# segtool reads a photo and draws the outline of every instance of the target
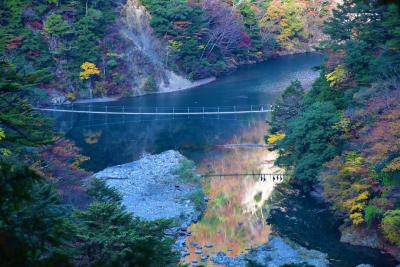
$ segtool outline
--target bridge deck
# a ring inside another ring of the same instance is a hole
[[[226,111],[197,111],[193,112],[189,110],[188,112],[179,112],[181,111],[175,112],[136,112],[114,111],[103,111],[81,110],[56,109],[48,108],[35,108],[35,110],[50,112],[74,113],[89,114],[117,115],[155,115],[159,116],[168,115],[213,115],[236,114],[243,114],[264,113],[268,113],[272,111],[271,109],[254,110]]]

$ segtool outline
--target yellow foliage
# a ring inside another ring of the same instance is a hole
[[[68,100],[73,101],[76,99],[76,94],[73,92],[69,92],[65,94],[65,96]]]
[[[366,206],[369,195],[368,191],[366,191],[361,193],[354,198],[348,200],[343,203],[343,206],[349,211],[351,220],[354,225],[358,225],[364,222],[364,217],[362,213],[362,212]]]
[[[80,72],[80,79],[85,80],[89,79],[91,75],[99,75],[100,73],[100,71],[94,63],[89,62],[85,62],[81,65],[81,69],[84,71]]]
[[[181,44],[183,43],[175,40],[170,40],[168,43],[170,47],[171,47],[175,50],[180,51],[181,48],[183,44]]]
[[[8,149],[4,148],[0,148],[0,155],[6,157],[10,156],[11,155],[11,151]],[[5,133],[3,129],[1,127],[0,130],[0,141],[4,139],[5,137]]]
[[[273,144],[282,139],[285,137],[285,134],[281,133],[281,134],[279,133],[277,134],[272,134],[268,136],[267,140],[268,144]]]
[[[364,192],[360,194],[356,197],[356,201],[360,201],[367,200],[369,196],[369,192],[367,191]]]
[[[0,141],[5,138],[5,134],[3,129],[1,127],[0,129]]]
[[[335,87],[347,79],[348,72],[344,66],[342,65],[338,65],[335,69],[335,70],[331,72],[326,75],[325,76],[328,82],[329,81],[330,83],[330,87]]]
[[[257,51],[256,54],[257,57],[260,58],[263,56],[263,52],[259,51]]]
[[[354,213],[350,215],[350,219],[351,219],[353,224],[355,225],[359,225],[363,223],[364,221],[363,214],[359,212],[355,212],[357,213]]]
[[[346,155],[345,162],[341,169],[341,173],[345,175],[347,175],[358,172],[360,168],[361,168],[364,161],[364,158],[356,152],[350,152]]]

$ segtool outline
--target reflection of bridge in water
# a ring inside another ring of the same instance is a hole
[[[242,173],[222,174],[218,174],[212,173],[210,174],[204,174],[201,176],[206,177],[217,177],[221,178],[226,177],[243,177],[250,176],[258,179],[263,182],[269,182],[280,183],[284,181],[284,177],[288,176],[284,174],[259,173]]]

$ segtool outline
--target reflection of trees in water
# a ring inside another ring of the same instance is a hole
[[[91,130],[85,130],[84,129],[83,134],[85,141],[86,144],[90,144],[89,145],[98,143],[98,142],[102,135],[102,130],[95,131]]]
[[[201,160],[207,151],[213,153],[214,145],[226,143],[226,140],[232,139],[237,132],[243,129],[250,130],[254,124],[261,121],[259,116],[242,116],[240,120],[236,120],[233,115],[218,119],[214,118],[200,117],[186,118],[144,117],[140,118],[127,116],[122,121],[120,116],[112,116],[94,115],[90,118],[87,114],[65,114],[57,119],[59,128],[67,132],[67,136],[76,141],[77,145],[83,149],[83,153],[92,159],[83,167],[93,170],[99,170],[108,166],[120,164],[136,160],[144,153],[159,153],[166,150],[173,149],[178,150],[186,156],[195,160]]]
[[[231,255],[237,255],[249,248],[265,242],[270,232],[270,227],[266,224],[264,215],[262,209],[262,203],[259,203],[259,208],[257,212],[249,213],[243,203],[243,200],[248,188],[252,187],[259,182],[257,178],[249,177],[209,177],[204,183],[205,190],[210,200],[207,208],[202,219],[196,224],[192,225],[190,229],[192,236],[188,237],[187,244],[191,244],[193,241],[201,244],[212,243],[214,247],[206,251],[211,252],[224,251]],[[265,150],[259,148],[257,149],[228,149],[219,152],[217,157],[210,152],[208,157],[203,160],[199,166],[200,172],[229,173],[259,172]],[[266,131],[266,124],[262,120],[257,123],[253,123],[251,128],[244,127],[238,131],[229,139],[225,139],[225,143],[263,143],[263,136]],[[192,253],[188,256],[187,260],[199,257]],[[194,251],[193,247],[188,249]]]

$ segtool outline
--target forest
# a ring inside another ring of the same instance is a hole
[[[70,102],[77,99],[107,96],[125,96],[134,95],[136,91],[150,92],[157,91],[156,74],[149,59],[144,59],[144,63],[149,69],[145,74],[146,82],[137,84],[130,76],[126,50],[132,49],[132,45],[120,29],[126,27],[120,17],[122,1],[86,0],[77,1],[73,0],[60,1],[56,0],[13,0],[0,2],[1,14],[0,50],[4,58],[18,69],[22,69],[26,72],[43,71],[49,75],[49,79],[40,83],[35,93],[42,104],[60,96],[63,102]],[[238,65],[259,62],[273,56],[315,50],[319,42],[324,39],[322,24],[329,14],[336,1],[317,0],[291,1],[221,1],[217,0],[197,1],[175,0],[170,1],[154,0],[141,0],[151,17],[150,24],[156,37],[161,40],[161,46],[166,48],[158,54],[165,67],[192,81],[233,71]],[[137,1],[131,0],[134,5],[138,5]]]
[[[286,89],[277,103],[278,107],[273,112],[270,132],[267,137],[269,144],[274,144],[279,151],[278,165],[283,166],[294,176],[291,182],[300,186],[307,191],[322,187],[324,197],[330,202],[335,213],[348,223],[352,229],[365,228],[377,231],[393,246],[400,246],[400,206],[399,109],[400,97],[399,90],[400,52],[400,19],[398,6],[394,5],[383,6],[371,1],[344,1],[327,21],[324,29],[330,38],[322,44],[327,53],[326,63],[322,67],[320,76],[314,83],[309,91],[305,92],[301,84],[295,81]]]
[[[400,240],[400,17],[398,4],[377,1],[357,0],[332,1],[324,0],[236,0],[232,1],[208,0],[139,0],[151,16],[150,23],[155,37],[163,44],[162,63],[169,69],[192,81],[213,76],[219,77],[231,73],[242,64],[253,64],[284,55],[314,51],[323,52],[326,56],[325,63],[319,67],[320,75],[308,91],[299,81],[293,81],[275,103],[266,140],[279,154],[276,164],[286,170],[290,177],[289,185],[308,193],[320,189],[335,215],[343,221],[345,229],[364,229],[378,233],[390,250],[399,251]],[[133,96],[135,84],[127,71],[129,63],[122,53],[130,48],[130,43],[119,30],[122,24],[119,14],[123,1],[85,0],[0,0],[0,266],[179,266],[179,254],[173,249],[174,239],[165,232],[174,225],[172,220],[145,221],[127,210],[118,191],[97,179],[87,180],[90,173],[80,166],[89,159],[64,133],[55,130],[53,121],[35,109],[39,105],[49,105],[55,96],[63,98],[62,103],[70,103],[80,99],[109,96]],[[147,81],[140,90],[157,91],[157,85],[151,73],[146,73]]]

